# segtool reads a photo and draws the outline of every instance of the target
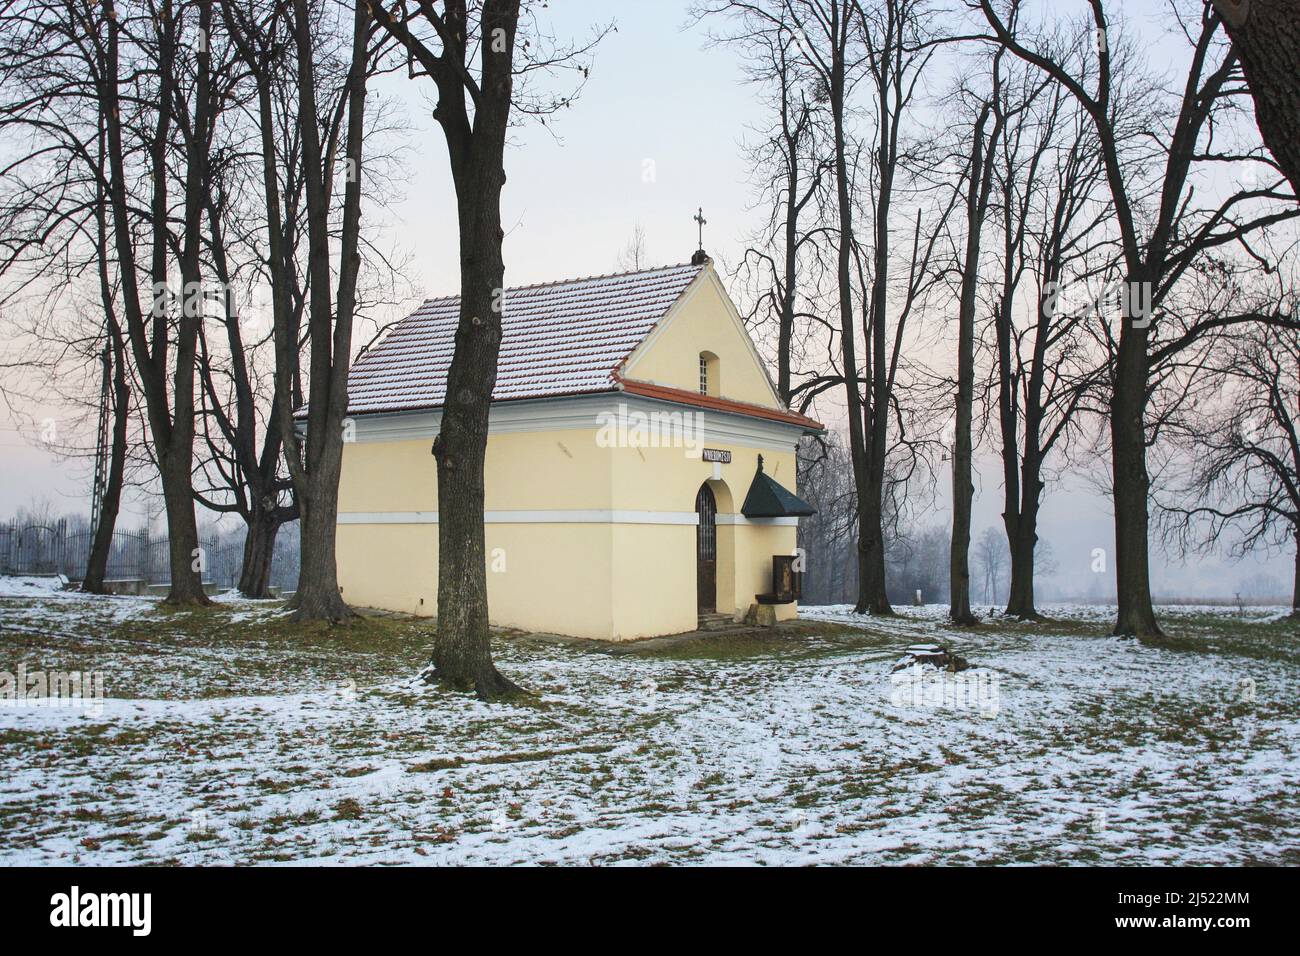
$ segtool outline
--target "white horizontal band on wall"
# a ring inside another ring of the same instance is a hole
[[[620,407],[649,414],[662,409],[701,413],[703,425],[701,437],[705,443],[778,450],[795,451],[802,429],[799,425],[741,414],[701,408],[619,392],[557,398],[518,400],[494,404],[490,411],[489,434],[581,429],[597,431],[601,427],[601,414],[619,414]],[[441,411],[424,411],[359,413],[351,417],[355,425],[354,439],[359,443],[416,440],[431,441],[440,429]]]
[[[791,516],[747,518],[739,514],[726,514],[718,513],[715,520],[718,525],[746,525],[769,526],[797,526],[799,518]]]
[[[694,512],[668,512],[625,510],[515,510],[515,511],[485,511],[485,523],[525,524],[538,523],[562,524],[575,523],[697,525],[699,516]],[[338,514],[338,524],[422,524],[438,522],[438,512],[354,512]]]
[[[694,512],[679,512],[620,510],[517,510],[513,511],[489,511],[485,513],[485,524],[567,524],[572,523],[698,525],[698,515]],[[338,514],[338,524],[437,524],[438,512],[350,512]],[[720,525],[797,525],[798,519],[793,517],[762,518],[748,519],[738,514],[718,514],[715,522]]]
[[[420,524],[429,523],[436,524],[438,520],[438,512],[356,512],[337,514],[337,524]]]

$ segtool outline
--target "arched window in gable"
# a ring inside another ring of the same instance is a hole
[[[705,395],[716,396],[720,395],[720,380],[719,359],[715,353],[704,351],[699,354],[699,393]]]

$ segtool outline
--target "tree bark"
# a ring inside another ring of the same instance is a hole
[[[481,17],[484,42],[482,88],[472,132],[449,118],[444,122],[456,191],[460,242],[461,299],[455,350],[449,369],[442,421],[434,447],[437,468],[439,512],[439,578],[437,636],[433,658],[434,678],[451,687],[473,691],[486,700],[520,693],[520,689],[500,673],[492,662],[487,594],[484,524],[484,471],[491,400],[502,333],[500,308],[504,287],[500,199],[506,178],[503,163],[506,131],[511,104],[513,52],[520,4],[509,1],[485,4]],[[500,50],[487,45],[496,31],[504,31]]]
[[[875,615],[893,615],[893,609],[887,595],[883,523],[883,460],[878,468],[873,467],[868,477],[867,494],[864,503],[860,506],[859,541],[858,613],[869,613]]]
[[[859,610],[879,615],[893,615],[887,592],[883,527],[885,474],[888,451],[889,401],[891,386],[887,356],[886,322],[888,299],[888,273],[890,249],[890,214],[897,161],[896,142],[898,117],[891,96],[891,83],[898,80],[883,66],[875,77],[880,122],[874,158],[879,178],[874,214],[874,255],[867,328],[870,353],[867,363],[867,407],[864,419],[866,434],[865,471],[866,497],[859,500]],[[892,61],[902,41],[892,30],[881,42],[891,49],[880,59]],[[843,146],[844,134],[842,129],[837,136]],[[846,374],[856,374],[856,369],[846,369]]]
[[[1037,539],[1037,511],[1035,507],[1018,514],[1014,531],[1007,529],[1010,542],[1010,588],[1006,616],[1033,621],[1039,617],[1035,604],[1034,583],[1034,568]]]
[[[242,565],[238,588],[239,593],[246,598],[260,599],[269,597],[268,589],[275,543],[280,525],[279,519],[259,506],[254,508],[247,523]]]
[[[785,241],[777,354],[777,389],[781,402],[788,408],[791,400],[791,350],[795,318],[796,285],[798,281],[798,210],[797,193],[799,183],[798,144],[786,133],[788,163],[786,188],[787,196],[784,227]],[[782,91],[783,122],[788,130],[788,123],[785,119],[786,109],[786,90],[783,84]]]
[[[110,0],[106,0],[107,42],[101,93],[110,172],[109,197],[129,339],[142,386],[165,501],[169,540],[170,591],[165,601],[172,604],[208,604],[201,581],[191,473],[194,431],[194,378],[198,319],[194,297],[199,282],[198,233],[202,210],[202,187],[211,134],[213,104],[209,96],[210,53],[207,44],[198,45],[194,115],[186,125],[184,224],[180,269],[183,284],[180,316],[175,318],[175,356],[170,358],[170,319],[155,299],[147,331],[139,286],[133,213],[125,185],[130,177],[123,144],[118,43],[121,27]],[[155,20],[159,47],[157,116],[149,156],[151,259],[149,273],[156,292],[167,287],[171,243],[167,187],[171,118],[177,96],[176,29],[171,4],[164,1]],[[201,32],[210,36],[211,7],[199,7]]]
[[[345,162],[348,168],[345,184],[336,297],[331,297],[331,198],[320,135],[314,73],[312,23],[307,0],[294,0],[293,13],[298,76],[298,125],[301,134],[308,230],[310,387],[305,442],[294,431],[290,397],[295,373],[297,341],[287,300],[287,285],[276,304],[276,400],[285,446],[285,456],[299,508],[301,541],[300,579],[291,603],[298,621],[342,622],[353,616],[338,586],[336,553],[338,490],[342,458],[356,285],[359,268],[360,207],[369,26],[368,4],[360,0],[354,6],[352,50],[348,78]],[[280,221],[274,169],[263,168],[270,226],[274,234]],[[272,268],[284,277],[287,251],[272,237]]]
[[[1010,554],[1010,582],[1006,616],[1027,620],[1038,620],[1035,596],[1035,563],[1037,544],[1037,521],[1044,484],[1041,475],[1043,456],[1041,432],[1044,411],[1042,402],[1043,380],[1050,324],[1048,308],[1040,295],[1038,318],[1030,378],[1025,396],[1023,450],[1017,427],[1016,373],[1013,367],[1011,315],[1014,299],[1009,282],[1000,303],[997,320],[1000,390],[999,400],[1004,480],[1004,522]],[[1054,282],[1058,266],[1051,265],[1049,274]]]
[[[853,205],[847,153],[850,148],[845,123],[846,72],[845,53],[849,25],[846,12],[838,2],[830,4],[832,55],[829,77],[838,224],[837,274],[842,360],[848,410],[850,449],[857,503],[857,588],[856,613],[892,614],[885,591],[882,504],[885,443],[884,427],[878,427],[872,407],[881,389],[873,388],[872,368],[876,365],[874,327],[863,328],[866,336],[865,387],[860,383],[853,306],[853,287],[850,267],[854,241]],[[882,175],[888,175],[889,168],[882,158]],[[882,253],[878,248],[876,262],[880,268]],[[882,184],[881,195],[887,195],[887,187]],[[887,245],[882,258],[887,264]]]
[[[200,549],[193,495],[193,449],[195,432],[194,389],[198,331],[203,308],[199,290],[202,286],[201,253],[201,228],[207,185],[209,150],[214,119],[209,98],[211,47],[207,42],[197,45],[194,111],[186,138],[186,158],[183,229],[180,260],[182,287],[176,366],[173,378],[173,416],[166,447],[159,449],[159,463],[168,523],[171,586],[166,602],[173,604],[208,604],[201,580],[207,561]],[[211,4],[199,7],[200,36],[211,37]]]
[[[950,552],[950,620],[957,625],[970,626],[978,623],[971,609],[969,559],[973,494],[973,451],[972,428],[974,384],[974,358],[976,298],[981,249],[982,227],[991,185],[992,159],[998,123],[986,148],[984,132],[992,107],[985,103],[973,128],[966,202],[967,219],[958,318],[958,385],[956,399],[952,469],[953,518]],[[995,76],[994,96],[999,95]]]
[[[1213,0],[1213,5],[1223,19],[1226,32],[1231,39],[1255,103],[1256,120],[1263,139],[1297,194],[1300,195],[1300,83],[1296,80],[1300,65],[1300,5],[1293,0]]]
[[[1144,424],[1147,399],[1149,328],[1138,328],[1128,316],[1123,319],[1117,357],[1111,406],[1112,468],[1116,556],[1117,620],[1113,634],[1155,638],[1163,636],[1156,619],[1150,590],[1148,543],[1148,506],[1149,480],[1146,463],[1146,436]],[[1134,278],[1130,276],[1129,289],[1135,288]]]
[[[484,531],[484,472],[491,398],[496,379],[504,292],[500,195],[505,182],[504,151],[512,100],[515,45],[520,9],[519,0],[485,0],[479,16],[480,78],[476,84],[469,74],[463,39],[470,30],[465,0],[449,0],[442,15],[427,5],[420,16],[438,33],[442,48],[436,53],[389,11],[376,4],[375,17],[435,81],[439,96],[434,115],[444,132],[456,194],[460,248],[461,298],[454,352],[449,367],[440,431],[434,443],[438,484],[438,618],[431,679],[457,689],[471,690],[488,700],[520,693],[520,689],[498,672],[491,659]],[[467,94],[475,103],[472,121],[466,106]]]
[[[98,507],[98,522],[95,527],[81,586],[82,592],[106,594],[105,583],[124,479],[128,427],[131,413],[126,370],[126,349],[119,320],[114,303],[113,287],[109,272],[111,242],[109,236],[107,199],[104,187],[107,158],[102,126],[98,162],[99,181],[95,213],[97,250],[97,269],[102,303],[105,311],[106,340],[103,353],[105,391],[111,387],[113,419],[108,467],[103,495]]]

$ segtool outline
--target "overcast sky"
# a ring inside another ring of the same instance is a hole
[[[749,127],[763,122],[754,90],[744,83],[733,51],[707,45],[702,28],[690,25],[684,0],[562,0],[551,4],[556,36],[584,37],[596,25],[614,19],[618,29],[603,40],[582,98],[547,128],[532,125],[515,130],[507,164],[508,182],[503,196],[508,285],[612,272],[637,223],[643,225],[651,264],[686,261],[696,245],[695,208],[705,207],[705,247],[722,265],[733,264],[757,216],[740,145]],[[367,185],[392,190],[390,240],[410,258],[413,299],[457,292],[457,244],[452,196],[442,137],[430,117],[426,85],[401,75],[384,80],[380,90],[397,101],[407,148],[407,172],[399,182]],[[1040,535],[1052,542],[1059,568],[1053,583],[1065,591],[1081,595],[1113,589],[1111,574],[1104,581],[1090,571],[1093,548],[1112,549],[1110,504],[1090,488],[1083,469],[1048,490]],[[0,516],[42,497],[61,510],[85,511],[89,485],[85,463],[60,463],[9,424],[0,435],[5,466],[0,476]],[[1291,556],[1227,565],[1215,557],[1181,566],[1153,553],[1156,591],[1229,597],[1250,579],[1270,574],[1289,593]],[[1000,474],[995,462],[985,461],[978,481],[974,534],[1000,521]],[[1130,16],[1154,15],[1164,4],[1148,0],[1128,4]],[[943,500],[924,517],[927,524],[948,520]],[[143,512],[138,500],[127,507],[132,514]]]

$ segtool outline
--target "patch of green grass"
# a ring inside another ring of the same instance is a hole
[[[323,694],[359,689],[417,670],[427,660],[432,634],[430,619],[385,615],[361,615],[342,625],[300,624],[274,606],[252,610],[246,606],[217,604],[199,609],[177,609],[159,605],[117,621],[112,598],[103,603],[23,602],[27,615],[21,624],[0,625],[0,669],[13,670],[20,660],[43,669],[105,673],[107,695],[118,698],[195,699],[316,688]]]
[[[355,820],[360,819],[363,815],[363,809],[359,801],[353,798],[344,798],[334,805],[335,815],[335,819],[346,820]]]
[[[413,765],[408,768],[410,772],[435,772],[441,770],[458,768],[464,765],[464,759],[458,756],[451,758],[435,758]]]
[[[724,660],[761,657],[792,657],[823,654],[847,647],[869,646],[882,640],[883,636],[850,625],[833,622],[796,620],[782,623],[772,628],[750,628],[733,632],[697,635],[679,635],[605,646],[601,649],[610,654],[674,660]]]

